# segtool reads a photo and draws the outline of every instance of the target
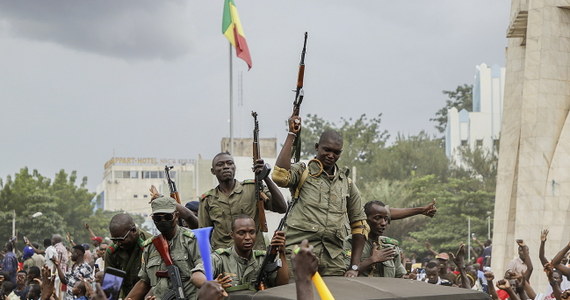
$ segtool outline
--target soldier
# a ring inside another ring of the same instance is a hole
[[[144,247],[144,242],[151,236],[137,228],[132,217],[128,214],[122,213],[112,217],[109,226],[109,230],[113,244],[107,247],[104,257],[104,267],[111,267],[125,271],[126,275],[123,282],[121,290],[121,295],[125,297],[138,281],[138,273],[141,266],[141,257]]]
[[[240,214],[246,214],[253,218],[256,224],[259,224],[259,219],[255,195],[255,183],[252,179],[240,182],[235,179],[235,166],[233,158],[228,152],[218,154],[213,158],[211,172],[217,179],[219,184],[216,188],[212,189],[201,196],[198,215],[199,223],[199,227],[205,227],[212,226],[213,230],[211,238],[211,244],[213,249],[224,248],[231,246],[232,240],[230,236],[232,218]],[[273,181],[268,176],[263,179],[267,186],[264,193],[270,198],[264,202],[265,208],[275,212],[282,213],[286,212],[286,203],[280,191]],[[262,232],[257,231],[254,249],[266,249],[264,238]],[[258,160],[254,168],[255,174],[260,172],[264,169],[264,164],[263,160]]]
[[[349,168],[339,168],[336,163],[342,153],[343,145],[343,138],[338,132],[331,130],[325,131],[320,137],[319,142],[315,144],[316,157],[306,165],[302,163],[291,164],[292,146],[295,138],[301,129],[301,118],[297,116],[291,116],[288,121],[289,127],[289,132],[277,160],[272,177],[276,184],[281,187],[286,187],[293,191],[300,188],[299,196],[300,200],[291,210],[286,224],[287,246],[288,255],[295,245],[299,245],[305,238],[314,248],[313,252],[319,259],[319,273],[326,276],[343,275],[355,278],[358,274],[358,266],[365,239],[365,222],[366,216],[364,212],[359,191],[349,176]],[[390,209],[390,214],[394,220],[418,214],[422,214],[432,217],[437,210],[434,202],[426,206],[415,208]],[[351,260],[348,270],[344,263],[343,243],[350,231],[352,233]]]
[[[256,225],[253,219],[247,215],[244,214],[236,216],[232,223],[232,231],[230,234],[235,244],[228,248],[221,248],[214,251],[211,256],[212,257],[213,273],[214,278],[218,277],[220,282],[227,284],[226,291],[229,293],[242,290],[256,290],[254,284],[260,271],[260,268],[266,255],[266,250],[254,250],[253,247],[257,232]],[[284,251],[285,241],[284,231],[275,233],[271,243],[272,246],[279,246],[279,255],[282,265],[276,272],[272,273],[270,277],[269,287],[277,286],[287,284],[289,280],[287,264],[285,262],[285,255]],[[204,283],[206,279],[203,273],[195,271],[192,275],[192,282],[199,287]],[[203,269],[202,264],[197,267]]]
[[[170,197],[161,197],[151,201],[152,213],[152,218],[157,228],[168,243],[170,255],[174,264],[178,267],[182,283],[184,295],[186,299],[196,299],[196,287],[190,282],[191,270],[202,262],[198,247],[197,240],[192,231],[177,225],[179,214],[176,209],[176,200]],[[159,252],[152,242],[154,237],[146,240],[144,244],[145,248],[142,257],[142,263],[139,274],[139,280],[132,289],[125,299],[130,298],[134,300],[142,299],[152,288],[154,296],[158,299],[162,299],[165,294],[173,287],[168,276],[163,276],[166,266]]]
[[[289,133],[278,157],[273,174],[273,179],[277,185],[294,190],[300,186],[300,199],[291,210],[286,223],[287,251],[289,255],[293,247],[305,239],[314,247],[313,251],[319,259],[319,273],[324,276],[332,276],[343,275],[355,278],[358,274],[358,266],[365,238],[364,234],[366,217],[364,213],[359,191],[349,176],[349,170],[345,168],[339,169],[336,164],[342,151],[343,145],[342,137],[337,131],[327,130],[321,136],[319,142],[315,144],[316,156],[308,165],[301,163],[291,164],[292,145],[295,137],[300,131],[300,117],[292,116],[289,120]],[[351,266],[347,271],[343,251],[343,242],[348,234],[348,223],[352,229],[352,257]]]
[[[370,227],[370,231],[366,240],[358,269],[359,276],[378,277],[385,277],[400,278],[407,273],[401,261],[401,251],[396,240],[382,235],[390,222],[389,212],[384,203],[376,200],[367,203],[364,207],[365,212],[367,216],[367,223]]]

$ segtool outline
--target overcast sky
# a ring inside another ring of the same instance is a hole
[[[199,155],[209,158],[219,151],[221,137],[229,136],[228,43],[221,31],[223,1],[156,0],[40,1],[2,1],[0,5],[0,70],[1,135],[0,177],[15,173],[25,165],[51,178],[59,169],[76,170],[80,176],[88,176],[91,191],[102,179],[104,163],[114,155],[122,157],[195,158]],[[464,83],[472,84],[476,64],[503,65],[510,4],[509,0],[468,0],[394,1],[362,0],[352,1],[290,0],[286,1],[236,0],[253,61],[253,67],[249,72],[243,61],[234,58],[235,98],[235,137],[251,137],[252,123],[251,110],[258,111],[262,137],[277,137],[280,143],[285,137],[285,120],[290,114],[303,33],[309,31],[302,115],[311,113],[337,123],[341,117],[356,118],[365,113],[371,117],[381,113],[384,128],[393,136],[399,133],[416,134],[422,130],[435,134],[434,123],[428,120],[446,103],[441,90],[451,90]],[[242,97],[238,97],[237,85],[241,73],[243,80]]]

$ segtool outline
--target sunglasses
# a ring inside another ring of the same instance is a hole
[[[123,241],[127,238],[128,234],[132,231],[134,232],[136,229],[136,227],[132,227],[123,237],[111,237],[110,240],[114,242],[119,241]]]
[[[174,215],[173,213],[171,214],[153,214],[152,217],[153,221],[156,222],[161,222],[162,220],[166,221],[170,221],[174,220]]]

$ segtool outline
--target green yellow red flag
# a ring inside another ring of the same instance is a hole
[[[222,32],[233,46],[235,47],[236,51],[236,55],[247,63],[249,70],[252,66],[252,62],[250,54],[243,29],[241,24],[236,6],[234,0],[225,0],[223,13],[222,28]]]

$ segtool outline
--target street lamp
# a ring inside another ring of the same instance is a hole
[[[42,216],[44,214],[41,212],[37,212],[33,214],[32,213],[31,217],[34,218]]]

